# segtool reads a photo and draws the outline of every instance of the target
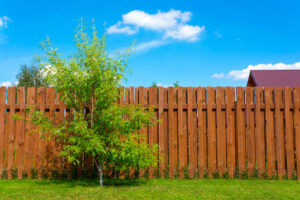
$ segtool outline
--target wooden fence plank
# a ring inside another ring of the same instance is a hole
[[[38,152],[38,158],[40,161],[36,167],[38,172],[38,179],[42,179],[43,173],[43,169],[45,153],[45,149],[46,143],[45,139],[40,138],[37,144],[38,146],[39,151]],[[46,90],[44,87],[40,87],[38,88],[37,89],[37,105],[41,106],[40,107],[40,112],[44,114],[45,114],[45,94]]]
[[[154,127],[152,126],[150,127],[149,128],[149,145],[151,148],[154,144]],[[153,92],[154,88],[152,87],[150,87],[149,90],[149,110],[152,110],[152,106],[154,103],[154,99]],[[151,166],[149,169],[149,178],[153,178],[154,170],[155,169]]]
[[[31,134],[30,133],[32,129],[33,126],[32,125],[30,122],[26,122],[25,128],[26,126],[25,137],[25,141],[24,146],[25,150],[24,167],[25,168],[24,170],[27,175],[28,178],[31,178],[32,176],[33,162],[33,153],[34,145],[33,135]],[[35,105],[35,87],[29,87],[31,88],[27,88],[27,101],[26,101],[28,106],[31,107]],[[29,118],[31,118],[27,116],[27,112],[26,115],[27,120]],[[31,113],[28,113],[28,115],[31,115]]]
[[[8,139],[9,144],[8,153],[6,154],[8,157],[8,162],[7,175],[8,179],[12,179],[13,161],[14,153],[14,149],[15,131],[15,121],[13,117],[13,116],[15,113],[16,87],[9,87],[8,90],[8,104],[10,107],[10,118],[6,119],[10,121],[9,131],[8,133],[9,141]]]
[[[243,87],[237,87],[237,105],[236,109],[237,121],[237,139],[238,145],[237,143],[238,153],[238,164],[239,172],[242,173],[246,170],[246,154],[245,127],[245,117],[244,113],[242,109],[242,104],[244,104],[245,100],[245,92]]]
[[[185,163],[186,157],[186,148],[185,150],[186,144],[186,138],[184,134],[183,127],[184,126],[183,123],[183,105],[184,101],[183,94],[183,89],[182,87],[178,87],[178,138],[179,142],[178,140],[179,160],[179,177],[182,178],[184,177],[184,169],[186,162]]]
[[[247,124],[246,129],[246,144],[247,158],[247,162],[248,176],[252,176],[256,165],[255,158],[255,142],[254,123],[254,112],[251,108],[254,103],[254,88],[252,87],[247,87],[246,90],[246,120]]]
[[[208,144],[208,165],[209,177],[213,177],[213,174],[216,172],[217,168],[217,154],[216,150],[217,146],[216,130],[216,119],[215,112],[213,112],[212,105],[214,102],[215,104],[215,88],[211,87],[207,87],[207,124]]]
[[[285,87],[284,90],[284,103],[285,107],[284,111],[285,121],[285,141],[286,147],[287,167],[287,172],[288,178],[292,178],[295,168],[295,160],[294,147],[293,128],[293,113],[290,108],[291,108],[292,102],[292,88]]]
[[[221,87],[217,87],[216,90],[216,97],[217,109],[216,107],[217,115],[217,155],[218,167],[218,171],[221,176],[226,172],[226,132],[225,109],[224,112],[221,108],[221,104],[224,104],[225,102],[225,88]]]
[[[18,175],[17,173],[18,179],[22,179],[23,173],[23,168],[24,150],[25,131],[25,123],[24,119],[25,115],[25,108],[26,88],[24,87],[18,87],[18,101],[20,105],[20,110],[19,114],[21,118],[21,119],[16,122],[19,123],[18,130],[19,134],[18,145],[18,167],[17,165],[18,171]]]
[[[300,89],[299,87],[295,87],[294,90],[294,125],[295,133],[296,153],[296,157],[297,179],[300,180],[300,110],[299,112],[300,106]]]
[[[59,110],[56,110],[55,117],[57,126],[64,122],[65,118],[65,105],[60,95],[62,94],[57,93],[56,98],[56,103],[59,107]],[[56,149],[56,159],[57,163],[56,165],[56,169],[58,173],[58,178],[60,179],[62,178],[63,170],[63,157],[60,156],[59,153],[62,149],[62,143],[60,142],[55,142]],[[91,157],[87,158],[87,166],[89,174],[90,178],[92,173],[92,168],[93,162]]]
[[[230,177],[232,178],[234,177],[235,167],[236,162],[235,157],[236,146],[235,141],[236,136],[235,135],[235,119],[233,109],[234,107],[232,106],[235,101],[235,88],[231,87],[226,87],[226,105],[227,103],[226,109],[227,129],[227,150],[228,168],[228,172]]]
[[[173,100],[174,96],[174,92],[173,87],[169,87],[168,90],[168,124],[169,142],[169,177],[172,178],[174,177],[175,172],[177,168],[177,159],[178,161],[177,154],[177,134],[174,130],[174,126],[173,115],[174,115],[173,108],[173,104],[174,104]]]
[[[267,169],[268,177],[271,178],[274,174],[275,176],[275,157],[274,130],[274,112],[270,110],[272,109],[270,107],[272,103],[273,105],[273,95],[272,88],[266,87],[265,90],[265,96],[266,110],[265,115],[266,113],[266,135],[267,163]]]
[[[6,110],[5,108],[6,90],[6,86],[5,88],[4,86],[0,88],[0,179],[2,179],[3,174],[4,156],[4,152],[5,142],[4,144],[5,138],[5,114]]]
[[[261,111],[261,107],[263,100],[264,94],[263,96],[263,91],[261,87],[256,87],[255,90],[255,101],[256,105],[255,110],[255,121],[256,125],[255,129],[256,145],[256,153],[257,167],[259,176],[261,176],[265,171],[266,164],[265,157],[265,143],[264,124],[264,112]]]
[[[144,87],[139,87],[138,90],[138,102],[139,106],[144,106],[145,104],[144,99],[145,99],[144,95],[145,97],[144,91]],[[139,142],[140,143],[147,143],[147,128],[143,128],[139,131],[140,137],[141,135]],[[141,168],[139,170],[139,175],[140,177],[144,177],[146,175],[144,174],[145,170]]]
[[[195,172],[197,165],[197,137],[193,127],[194,125],[193,111],[192,108],[193,99],[195,95],[195,94],[190,86],[187,89],[187,100],[188,108],[187,112],[188,118],[187,117],[188,123],[188,145],[189,169],[189,177],[194,177]]]
[[[275,128],[276,154],[277,166],[278,170],[278,174],[279,178],[281,178],[286,174],[285,167],[285,161],[284,134],[284,123],[283,112],[281,112],[280,107],[280,106],[283,102],[283,92],[282,88],[275,88],[274,92],[275,98],[274,97],[275,103]]]
[[[162,107],[163,113],[163,137],[164,155],[163,153],[164,159],[163,157],[164,163],[163,161],[164,176],[163,176],[164,178],[168,177],[169,171],[168,173],[169,161],[169,150],[168,152],[169,142],[168,125],[168,110],[166,109],[164,109],[163,105],[167,105],[168,103],[168,88],[163,88],[163,103],[161,107]]]
[[[159,153],[159,157],[161,158],[161,162],[159,164],[159,173],[161,177],[164,177],[165,163],[169,161],[165,160],[167,159],[166,154],[164,147],[164,135],[163,128],[164,124],[163,115],[163,89],[164,88],[160,87],[158,89],[158,118],[160,121],[160,123],[158,125],[158,135]]]
[[[198,87],[197,90],[197,101],[198,121],[198,133],[197,131],[198,139],[198,150],[199,148],[198,155],[198,164],[199,172],[199,176],[201,179],[204,175],[205,170],[207,170],[207,152],[206,148],[207,148],[206,142],[207,144],[206,125],[206,114],[207,113],[203,112],[203,104],[207,103],[206,102],[206,89],[204,88]]]

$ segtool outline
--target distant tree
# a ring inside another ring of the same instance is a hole
[[[20,70],[16,77],[18,82],[17,86],[20,87],[22,86],[27,87],[38,87],[47,86],[47,84],[45,78],[41,72],[41,70],[37,67],[33,65],[29,66],[25,65],[21,65]]]
[[[178,80],[173,84],[175,88],[179,87],[179,81]]]
[[[151,85],[151,87],[158,87],[156,82],[153,82]]]

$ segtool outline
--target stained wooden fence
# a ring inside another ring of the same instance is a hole
[[[250,176],[254,174],[258,176],[300,178],[300,88],[295,88],[225,87],[212,87],[146,88],[142,87],[136,88],[131,87],[122,90],[120,104],[127,104],[144,105],[145,108],[155,106],[154,113],[161,122],[157,126],[145,128],[140,131],[149,145],[158,144],[159,150],[157,157],[160,162],[157,168],[139,169],[139,175],[153,177],[157,175],[161,177],[202,177],[207,176],[212,177],[217,174],[232,177],[239,174]],[[62,120],[71,120],[73,109],[66,109],[53,88],[9,88],[1,87],[0,92],[0,177],[6,176],[9,178],[16,177],[20,179],[25,176],[42,178],[45,174],[49,177],[55,176],[60,177],[64,174],[70,178],[75,174],[79,177],[86,172],[91,176],[93,169],[92,158],[82,158],[82,163],[77,166],[72,166],[57,154],[62,146],[54,141],[40,140],[37,134],[26,134],[35,126],[29,122],[22,120],[15,121],[11,116],[16,113],[25,117],[25,108],[29,106],[35,106],[45,113],[49,118],[58,122]],[[133,169],[129,172],[133,175]]]

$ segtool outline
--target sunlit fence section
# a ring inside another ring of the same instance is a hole
[[[139,133],[145,136],[145,140],[149,145],[158,144],[159,150],[157,157],[160,164],[155,168],[143,169],[136,169],[135,176],[154,178],[155,177],[181,177],[208,177],[223,176],[227,177],[248,176],[290,178],[300,177],[300,88],[220,87],[199,87],[157,88],[131,87],[121,89],[121,97],[118,102],[124,105],[128,104],[141,105],[146,109],[154,107],[154,115],[161,121],[155,126],[142,129]],[[0,177],[17,178],[21,179],[26,176],[41,178],[45,176],[59,178],[63,176],[70,177],[80,177],[85,173],[92,177],[94,169],[92,158],[82,156],[82,163],[75,166],[70,164],[58,155],[63,144],[58,143],[54,140],[42,140],[37,133],[29,134],[30,130],[35,129],[33,124],[23,119],[17,121],[11,116],[15,114],[26,117],[26,107],[34,106],[45,113],[50,119],[58,123],[63,120],[72,120],[74,110],[65,107],[55,92],[54,88],[29,88],[1,87],[0,92]],[[133,172],[129,169],[129,175],[133,176]]]

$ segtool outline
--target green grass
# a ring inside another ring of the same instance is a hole
[[[190,180],[186,179],[180,180],[176,179],[172,180],[155,179],[153,180],[119,181],[106,181],[106,186],[100,188],[96,180],[76,180],[72,181],[62,180],[0,180],[0,199],[66,199],[112,199],[215,199],[273,199],[300,199],[300,182],[291,180],[270,180],[248,179],[249,180],[204,179]]]

